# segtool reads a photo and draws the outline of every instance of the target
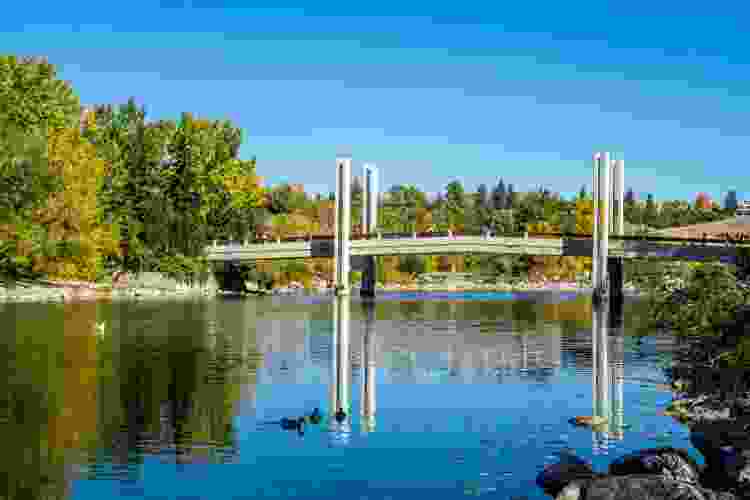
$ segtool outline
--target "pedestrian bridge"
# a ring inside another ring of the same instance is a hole
[[[356,239],[348,242],[351,257],[376,256],[474,254],[519,254],[541,256],[592,256],[594,243],[591,237],[535,235],[531,236],[502,236],[494,237],[469,235],[436,236],[422,235],[383,235],[364,239]],[[720,260],[735,263],[739,249],[750,249],[750,242],[728,242],[649,237],[645,238],[610,236],[608,256],[628,258],[667,258],[689,260]],[[241,243],[214,244],[206,249],[208,261],[229,261],[233,262],[321,257],[334,258],[334,239],[330,237],[303,241],[281,241],[266,243]]]

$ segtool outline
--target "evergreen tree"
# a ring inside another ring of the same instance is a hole
[[[586,185],[582,185],[580,190],[579,193],[579,200],[583,200],[587,198]]]
[[[505,208],[507,196],[506,187],[501,177],[496,187],[493,190],[493,208],[497,209],[501,209]]]
[[[658,213],[656,207],[653,196],[654,195],[649,193],[647,197],[645,210],[644,217],[644,223],[649,224],[654,222],[657,218]]]
[[[478,186],[477,193],[477,202],[479,207],[484,208],[488,208],[488,190],[486,184],[483,183]]]
[[[725,201],[725,209],[730,210],[736,210],[738,206],[737,194],[735,190],[730,190],[727,194]]]
[[[513,208],[513,204],[515,200],[515,194],[513,184],[509,184],[508,187],[507,192],[505,196],[505,201],[504,208],[507,209],[511,209]]]
[[[624,204],[630,205],[632,206],[635,202],[635,196],[634,192],[632,188],[628,188],[624,198]]]

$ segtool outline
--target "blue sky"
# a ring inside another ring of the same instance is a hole
[[[128,2],[41,1],[33,7],[13,2],[0,22],[0,45],[5,53],[45,55],[59,68],[61,77],[72,82],[83,104],[124,102],[133,95],[152,119],[177,118],[183,110],[210,119],[230,119],[244,130],[243,157],[257,156],[259,173],[270,182],[302,182],[310,192],[327,192],[335,187],[334,162],[337,153],[352,154],[355,175],[364,161],[378,164],[383,191],[393,183],[413,183],[428,191],[438,191],[454,178],[473,190],[481,181],[492,185],[501,176],[521,191],[542,185],[566,195],[591,182],[591,154],[598,150],[618,152],[625,161],[626,184],[644,197],[692,199],[701,190],[720,200],[729,189],[736,189],[740,198],[750,195],[747,160],[750,62],[750,34],[741,32],[750,12],[739,2],[608,1],[544,2],[327,2],[293,3],[207,0],[132,0]]]

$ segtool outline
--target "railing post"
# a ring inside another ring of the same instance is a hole
[[[524,240],[528,240],[528,232],[525,231],[523,236]]]
[[[417,239],[417,233],[415,232],[413,232],[412,238],[415,239]]]
[[[382,239],[382,234],[379,230],[377,233],[377,239],[380,240]]]
[[[215,249],[218,245],[217,244],[217,241],[215,240],[212,241],[212,245]]]
[[[281,243],[280,237],[277,237],[276,239],[276,243],[279,244]]]

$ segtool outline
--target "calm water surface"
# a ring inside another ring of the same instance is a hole
[[[670,358],[671,340],[649,336],[639,347],[630,335],[644,319],[644,303],[628,298],[622,328],[610,328],[592,308],[589,297],[555,293],[434,295],[384,294],[373,304],[354,298],[281,298],[116,304],[0,305],[3,345],[0,349],[0,437],[3,443],[0,497],[93,499],[127,497],[150,498],[336,498],[369,499],[460,498],[466,495],[492,498],[545,497],[533,483],[538,470],[568,447],[602,470],[612,458],[634,449],[663,445],[685,447],[701,462],[700,455],[690,447],[686,428],[656,413],[672,396],[656,384],[664,379],[659,366]],[[304,415],[317,406],[327,415],[339,405],[349,413],[343,424],[327,417],[318,425],[308,425],[303,436],[263,422]],[[611,424],[596,431],[572,427],[566,420],[574,415],[608,414]]]

